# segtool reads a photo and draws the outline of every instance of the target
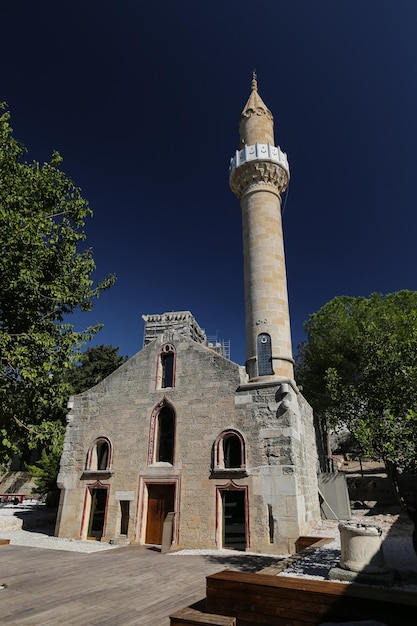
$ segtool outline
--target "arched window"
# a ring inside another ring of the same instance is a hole
[[[157,375],[157,388],[173,388],[175,385],[175,368],[176,354],[175,347],[171,344],[165,344],[160,350],[158,354]]]
[[[237,435],[233,434],[229,434],[223,438],[223,450],[224,468],[240,468],[242,465],[242,451],[241,440]]]
[[[232,430],[222,432],[215,442],[214,469],[217,470],[240,470],[245,469],[246,465],[245,450],[245,443],[242,435],[236,431],[230,431]]]
[[[101,437],[96,439],[87,456],[87,462],[86,469],[92,471],[101,471],[110,469],[111,459],[111,445],[109,440],[105,437]]]
[[[162,462],[174,464],[175,435],[175,412],[172,406],[165,399],[154,409],[151,419],[149,447],[148,460],[149,464]]]
[[[272,365],[272,355],[271,338],[269,334],[265,333],[259,334],[257,339],[258,365],[258,376],[264,376],[273,375],[274,373]]]
[[[164,462],[173,463],[174,443],[174,417],[173,412],[168,406],[164,406],[158,414],[157,435],[157,443],[155,453],[155,462]]]

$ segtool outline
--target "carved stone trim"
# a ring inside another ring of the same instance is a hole
[[[235,478],[246,478],[249,474],[245,468],[224,468],[214,467],[211,471],[209,478],[212,479],[229,478],[233,476]]]
[[[245,162],[239,167],[232,171],[230,177],[230,187],[234,194],[239,198],[250,188],[259,185],[268,185],[274,188],[279,194],[283,192],[288,185],[289,179],[289,174],[282,166],[276,163],[268,161],[259,161]]]
[[[265,105],[263,106],[260,105],[255,108],[253,107],[249,107],[244,110],[241,115],[241,119],[244,118],[248,118],[254,115],[261,116],[266,116],[269,120],[273,121],[273,117],[271,112]]]
[[[102,470],[98,470],[84,469],[81,475],[81,479],[83,480],[88,479],[90,480],[95,479],[99,481],[100,481],[100,478],[105,479],[106,479],[110,478],[114,473],[115,472],[109,469]]]

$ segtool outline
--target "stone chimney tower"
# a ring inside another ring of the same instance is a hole
[[[239,126],[240,146],[230,163],[230,188],[241,201],[243,230],[244,272],[246,328],[246,367],[250,383],[292,381],[294,377],[284,250],[281,216],[281,194],[289,184],[289,167],[286,154],[275,145],[273,116],[258,93],[256,74],[253,73],[251,94],[241,114]]]

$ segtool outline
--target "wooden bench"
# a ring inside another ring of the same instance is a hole
[[[236,618],[219,615],[215,615],[202,612],[189,607],[187,607],[170,616],[170,626],[177,626],[185,625],[192,626],[236,626]]]
[[[295,544],[296,552],[297,553],[301,552],[310,547],[316,549],[323,546],[327,543],[333,542],[333,538],[329,538],[316,536],[300,536],[297,540]]]
[[[0,538],[0,545],[8,545],[10,544],[10,540],[8,539],[4,539]]]
[[[237,626],[317,626],[327,621],[344,622],[359,620],[375,620],[390,626],[414,626],[416,621],[417,605],[417,594],[385,588],[354,584],[337,583],[326,581],[232,571],[227,570],[207,577],[207,591],[206,608],[209,613],[235,616]]]

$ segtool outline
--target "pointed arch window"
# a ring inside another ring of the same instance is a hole
[[[174,345],[169,343],[164,345],[163,345],[158,354],[157,375],[157,388],[173,388],[175,384],[176,351]]]
[[[271,338],[269,334],[265,333],[259,334],[257,339],[258,365],[258,376],[266,376],[273,375],[274,373],[272,365],[272,353]]]
[[[87,457],[86,470],[95,471],[109,471],[111,467],[112,447],[109,439],[105,437],[100,437],[95,440],[88,453]]]
[[[157,435],[155,454],[155,458],[156,462],[164,462],[173,463],[174,445],[174,414],[170,407],[164,406],[158,414]]]
[[[152,414],[151,420],[148,459],[148,464],[159,463],[165,463],[174,464],[175,441],[175,412],[173,406],[164,399],[155,409]]]
[[[246,467],[246,457],[245,442],[243,437],[238,431],[232,430],[228,430],[221,433],[215,442],[214,457],[214,471],[245,471]]]

